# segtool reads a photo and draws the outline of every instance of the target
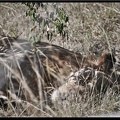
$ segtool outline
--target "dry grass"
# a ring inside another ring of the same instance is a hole
[[[57,3],[62,6],[63,6],[67,13],[70,19],[70,23],[68,27],[69,37],[69,39],[64,38],[66,39],[62,40],[60,36],[54,36],[52,41],[47,41],[46,36],[43,37],[42,41],[52,42],[52,43],[83,54],[90,54],[94,53],[94,54],[98,55],[103,51],[110,51],[110,52],[114,50],[116,54],[117,61],[120,61],[120,7],[120,3],[101,3],[95,2],[97,3]],[[120,95],[118,94],[116,95],[113,91],[109,90],[106,94],[104,98],[97,103],[96,104],[93,100],[94,97],[90,98],[86,102],[79,100],[81,102],[75,103],[77,102],[72,102],[70,101],[69,105],[65,107],[65,110],[62,105],[57,108],[59,109],[55,109],[54,106],[46,106],[46,110],[42,110],[39,106],[39,102],[33,103],[27,102],[25,101],[19,104],[18,103],[18,108],[13,108],[10,103],[9,103],[7,112],[1,109],[0,112],[0,116],[23,116],[21,117],[27,116],[31,117],[35,116],[40,117],[76,117],[96,115],[104,113],[108,113],[116,111],[120,111]],[[33,23],[30,19],[25,17],[25,13],[26,7],[23,5],[19,5],[15,3],[2,3],[1,1],[0,6],[0,34],[4,33],[11,36],[20,36],[18,37],[27,39],[31,36],[35,34],[30,32],[31,28],[33,27]],[[40,76],[37,74],[38,80]],[[37,29],[36,32],[38,32]]]

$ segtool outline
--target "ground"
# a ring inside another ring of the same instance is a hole
[[[120,7],[120,3],[116,2],[106,3],[108,2],[100,3],[97,2],[93,3],[87,3],[83,2],[79,3],[61,3],[63,2],[57,4],[65,9],[66,13],[69,17],[69,25],[67,29],[69,34],[68,35],[68,39],[66,38],[62,39],[58,34],[58,36],[54,36],[52,40],[51,41],[47,40],[46,35],[43,35],[41,41],[44,41],[58,45],[73,51],[88,55],[89,54],[93,54],[98,55],[105,51],[113,52],[115,55],[118,63],[120,63]],[[12,36],[19,36],[19,38],[29,39],[31,35],[32,36],[40,31],[38,30],[31,32],[31,27],[32,29],[34,25],[30,18],[25,16],[26,6],[19,3],[2,3],[1,1],[0,6],[0,34],[4,33],[9,35]],[[58,113],[56,111],[52,111],[50,115],[46,114],[46,116],[87,116],[90,114],[104,113],[109,113],[109,111],[113,111],[115,107],[120,105],[119,95],[118,98],[118,102],[114,99],[113,99],[109,102],[106,101],[109,100],[109,96],[102,104],[102,105],[97,108],[95,106],[91,106],[94,108],[91,111],[86,108],[86,105],[82,106],[84,108],[81,110],[77,107],[76,113],[70,113],[75,109],[75,105],[72,110],[64,114],[60,109]],[[37,107],[36,109],[34,108],[37,112],[33,113],[33,114],[28,113],[31,111],[28,111],[27,115],[32,116],[39,116],[38,114]],[[12,115],[15,116],[19,115],[22,116],[22,112],[18,113],[13,112]],[[7,116],[7,114],[11,115],[9,114],[11,113],[6,113],[2,116]],[[118,111],[120,110],[118,106]],[[82,114],[77,114],[80,113]]]

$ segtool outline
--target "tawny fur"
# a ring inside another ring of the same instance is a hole
[[[76,98],[83,97],[84,99],[84,95],[88,95],[85,97],[90,97],[88,96],[94,93],[94,95],[98,95],[100,94],[104,95],[106,92],[108,88],[112,88],[114,91],[119,93],[120,87],[114,80],[115,78],[110,75],[108,75],[105,73],[88,67],[86,68],[81,69],[76,72],[75,72],[68,78],[66,83],[62,85],[58,88],[54,90],[51,96],[51,99],[53,103],[57,102],[60,103],[64,103],[66,101],[73,100],[73,102],[74,102]]]

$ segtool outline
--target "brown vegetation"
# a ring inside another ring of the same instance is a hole
[[[69,24],[67,29],[68,33],[68,38],[62,38],[58,35],[54,35],[50,41],[46,39],[46,34],[42,32],[41,27],[37,24],[33,25],[33,21],[27,17],[25,15],[27,9],[24,5],[13,3],[0,3],[0,34],[6,33],[4,34],[11,36],[18,36],[21,38],[29,39],[29,41],[32,41],[31,36],[34,38],[35,35],[41,35],[41,43],[36,43],[37,51],[32,49],[33,48],[29,42],[25,40],[19,39],[15,42],[10,42],[12,46],[12,49],[8,41],[7,45],[0,41],[0,96],[0,100],[6,99],[8,104],[8,109],[5,111],[0,108],[0,116],[31,116],[64,117],[74,117],[89,116],[93,115],[97,116],[98,114],[114,112],[120,110],[120,97],[119,93],[120,75],[120,63],[119,65],[120,57],[120,41],[119,37],[120,11],[119,3],[57,3],[57,5],[63,7],[69,17]],[[41,110],[41,100],[43,104],[45,99],[37,100],[42,97],[41,91],[45,93],[47,97],[51,94],[54,89],[60,93],[65,92],[66,94],[63,93],[63,97],[70,93],[69,95],[79,95],[83,95],[84,97],[79,99],[77,102],[73,100],[66,106],[58,106],[58,110],[54,109],[54,105],[50,105],[50,109],[47,105],[47,111]],[[101,90],[102,81],[104,84],[105,92],[103,97],[97,101],[93,98],[99,98],[99,95],[93,94],[97,91],[98,94]],[[18,102],[17,107],[11,107],[11,102],[18,101],[17,96],[25,101]],[[92,94],[88,98],[86,96],[89,90],[89,87]],[[45,86],[43,90],[41,90],[41,81]],[[75,94],[78,87],[80,94]],[[113,68],[115,60],[113,56],[115,57],[117,62]],[[84,57],[84,64],[80,62]],[[42,78],[41,80],[41,75],[44,79],[46,84],[45,85]],[[66,55],[62,54],[63,51],[65,51]],[[19,45],[17,46],[13,43],[18,43]],[[5,107],[0,102],[0,106]],[[111,53],[114,49],[115,54]],[[13,50],[14,52],[16,57],[13,56]],[[45,47],[47,48],[42,48],[42,44]],[[72,78],[72,82],[68,81]],[[7,92],[6,88],[10,88]],[[9,94],[9,97],[4,97]],[[119,92],[117,95],[115,91]],[[37,41],[37,37],[34,39]],[[87,66],[84,69],[83,66]],[[37,27],[33,30],[31,29]],[[66,48],[64,50],[61,48]],[[46,55],[42,54],[42,50],[44,54]],[[40,69],[43,67],[45,69]],[[96,79],[96,74],[98,76]],[[10,81],[10,84],[7,82]],[[20,45],[21,47],[17,47]],[[48,48],[52,48],[51,50]],[[16,97],[14,93],[16,93]],[[56,50],[52,49],[55,48]],[[108,62],[106,61],[111,60]],[[79,62],[77,60],[78,58]]]

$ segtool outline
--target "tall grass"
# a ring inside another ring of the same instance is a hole
[[[120,59],[120,22],[120,10],[119,3],[102,3],[97,2],[93,3],[58,3],[59,5],[64,7],[68,15],[70,20],[68,28],[69,38],[64,40],[58,36],[54,36],[52,41],[48,41],[45,35],[42,39],[42,41],[52,42],[52,43],[66,48],[70,50],[84,54],[93,54],[98,55],[102,53],[100,52],[106,51],[115,52],[116,57],[118,62]],[[34,103],[22,100],[15,109],[11,104],[9,98],[8,103],[9,101],[7,112],[2,109],[0,111],[0,116],[27,116],[31,117],[35,116],[40,117],[81,117],[86,116],[96,115],[104,113],[109,113],[115,111],[120,111],[120,95],[118,94],[116,95],[112,90],[108,90],[104,98],[97,103],[93,100],[93,96],[85,101],[80,99],[79,102],[68,101],[68,104],[65,106],[59,105],[56,110],[53,105],[46,105],[44,109],[40,107],[41,101],[37,101]],[[0,34],[4,34],[12,36],[19,36],[19,38],[23,38],[28,39],[33,33],[29,30],[34,26],[31,20],[25,17],[26,6],[14,3],[4,3],[0,2]],[[41,91],[41,77],[38,73],[38,69],[34,68],[35,66],[33,68],[36,74],[37,78],[39,91]],[[26,83],[23,83],[24,88],[28,90],[27,94],[32,95],[29,88]],[[41,98],[43,93],[39,93],[39,97]],[[19,76],[18,77],[19,80],[24,81]],[[30,99],[38,99],[34,97]]]

